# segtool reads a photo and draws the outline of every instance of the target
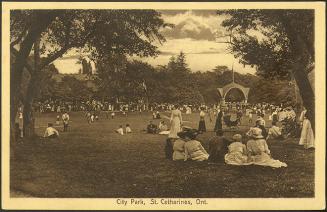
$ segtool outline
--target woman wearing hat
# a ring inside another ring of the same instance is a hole
[[[188,158],[189,159],[196,161],[201,161],[208,160],[209,156],[209,155],[203,147],[201,143],[195,139],[198,134],[199,133],[195,130],[189,130],[184,135],[183,134],[185,143],[184,147],[185,151],[185,156],[184,160],[185,162]]]
[[[235,165],[249,165],[253,163],[249,162],[248,161],[247,150],[245,145],[242,142],[242,136],[239,134],[235,134],[232,139],[232,143],[228,146],[228,152],[225,156],[225,160],[226,164]]]
[[[205,117],[206,113],[204,111],[205,108],[203,107],[199,108],[201,109],[200,114],[200,119],[198,129],[199,133],[206,132]]]
[[[247,134],[253,139],[250,139],[247,143],[247,149],[249,160],[253,162],[253,164],[257,165],[275,167],[273,168],[287,167],[287,164],[282,162],[278,160],[273,160],[275,159],[271,158],[270,151],[266,142],[266,141],[262,135],[262,131],[260,128],[254,127],[256,128],[251,128],[250,132]]]
[[[185,128],[182,132],[177,133],[177,134],[179,138],[174,141],[173,148],[173,159],[174,161],[179,160],[184,160],[185,158],[185,151],[184,144],[185,146],[185,141],[187,138],[187,134],[189,130],[190,129]]]

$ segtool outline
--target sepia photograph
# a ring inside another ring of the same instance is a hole
[[[278,208],[278,201],[285,201],[285,205],[322,210],[325,206],[325,46],[325,4],[321,2],[302,3],[280,6],[265,4],[244,6],[242,2],[226,3],[162,3],[95,3],[49,3],[25,2],[24,6],[8,2],[2,5],[2,59],[2,132],[2,180],[3,207],[14,209],[39,209],[84,208],[75,201],[90,201],[90,207],[129,209],[222,209],[231,208],[252,209],[269,207],[263,203],[256,206],[257,201],[271,200],[273,207]],[[316,204],[307,204],[319,200]]]

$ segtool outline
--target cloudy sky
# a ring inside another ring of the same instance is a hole
[[[162,53],[156,58],[146,58],[142,60],[155,66],[160,65],[166,65],[168,62],[170,57],[176,55],[181,51],[185,52],[187,62],[192,71],[209,71],[218,65],[224,65],[229,67],[234,66],[234,70],[243,73],[252,73],[256,72],[253,68],[239,64],[237,59],[227,51],[227,44],[219,43],[216,41],[216,37],[227,32],[219,25],[224,19],[224,17],[216,15],[216,10],[161,10],[162,17],[167,23],[171,23],[176,26],[173,28],[167,28],[162,31],[167,40],[163,45],[159,45],[159,49]],[[58,60],[54,62],[55,66],[63,73],[77,73],[81,66],[81,65],[75,63],[77,62],[76,58],[70,55]]]

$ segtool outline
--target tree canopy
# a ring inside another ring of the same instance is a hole
[[[315,98],[313,90],[308,77],[308,73],[314,69],[314,58],[315,54],[314,47],[314,10],[306,10],[302,9],[292,10],[281,10],[223,10],[217,11],[218,15],[224,15],[229,17],[222,22],[222,26],[229,31],[228,35],[229,39],[221,42],[228,43],[230,51],[239,59],[241,63],[257,67],[257,74],[267,79],[285,79],[289,80],[294,78],[298,86],[304,105],[308,110],[307,115],[314,128],[315,122]]]
[[[127,55],[136,55],[140,57],[155,56],[159,53],[157,46],[153,44],[155,40],[160,43],[164,42],[165,38],[160,34],[160,29],[171,25],[164,22],[160,13],[154,10],[12,10],[10,15],[11,63],[12,63],[11,70],[11,125],[13,126],[19,103],[24,103],[24,122],[28,121],[32,103],[40,84],[41,73],[44,68],[58,58],[63,56],[69,50],[74,50],[79,49],[83,52],[86,52],[92,60],[98,60],[112,54]],[[31,76],[25,97],[22,96],[23,72],[26,68]],[[34,54],[32,65],[29,56],[33,53]]]

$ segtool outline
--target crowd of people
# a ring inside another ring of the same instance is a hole
[[[303,145],[305,149],[314,148],[314,136],[310,121],[306,118],[306,109],[302,111],[298,119],[295,111],[292,107],[288,106],[268,104],[248,104],[228,103],[224,106],[215,105],[210,107],[203,105],[198,106],[186,105],[157,104],[151,106],[152,118],[160,120],[159,127],[150,120],[144,131],[150,134],[159,134],[168,136],[166,144],[166,157],[175,160],[188,160],[201,161],[208,160],[216,162],[223,161],[228,164],[237,165],[248,165],[252,164],[275,167],[282,167],[288,165],[272,158],[269,148],[266,141],[270,139],[282,140],[290,136],[299,137],[299,145]],[[63,127],[63,132],[67,132],[70,120],[69,112],[80,109],[85,110],[85,117],[90,124],[98,120],[100,115],[100,111],[105,110],[106,118],[114,119],[116,114],[112,105],[93,100],[79,105],[59,102],[56,106],[53,101],[39,107],[40,113],[48,110],[53,111],[53,107],[57,113],[62,115],[57,115],[55,124],[58,126],[62,121]],[[247,117],[249,129],[246,135],[236,134],[229,138],[225,138],[223,126],[232,128],[234,123],[236,127],[241,121],[243,117]],[[200,141],[196,140],[197,135],[207,132],[205,119],[215,120],[215,124],[213,130],[217,134],[209,140],[209,149],[207,150],[203,147]],[[186,127],[182,115],[183,113],[187,115],[195,112],[199,112],[199,120],[198,129],[193,129]],[[49,138],[59,138],[59,132],[52,123],[48,123],[48,126],[45,131],[44,137]],[[132,133],[131,127],[128,123],[124,125],[119,125],[115,132],[121,135]],[[127,104],[119,108],[123,115],[127,116],[127,112],[130,108]],[[170,118],[160,114],[162,110],[171,110]],[[266,124],[266,120],[272,121],[271,127],[267,128]],[[169,127],[162,118],[169,119]],[[18,116],[21,120],[22,113]]]
[[[212,162],[224,162],[231,165],[257,165],[273,167],[274,168],[287,167],[287,164],[278,160],[272,159],[269,148],[260,128],[251,128],[247,134],[248,139],[243,139],[242,135],[238,134],[233,135],[232,139],[225,138],[222,130],[218,130],[215,136],[209,140],[209,149],[207,152],[199,140],[195,140],[199,132],[193,129],[185,129],[178,133],[178,137],[176,140],[168,139],[165,150],[166,154],[166,157],[175,161],[179,160],[188,161],[186,160],[197,161],[204,161],[209,160]]]
[[[76,111],[120,111],[133,112],[137,111],[140,112],[148,110],[153,111],[171,111],[174,105],[169,103],[153,103],[146,106],[146,104],[133,102],[134,103],[117,103],[106,101],[96,100],[94,99],[86,101],[76,101],[54,100],[49,99],[41,101],[37,101],[33,104],[34,112],[47,113],[51,112],[55,112],[59,113],[63,111],[69,111],[67,112]],[[189,114],[192,113],[192,110],[198,110],[202,105],[188,105],[184,104],[179,109],[183,110],[187,110]]]
[[[251,164],[274,167],[286,167],[286,164],[278,160],[273,159],[267,143],[268,139],[284,140],[291,132],[282,130],[288,126],[284,123],[297,123],[295,111],[290,107],[283,107],[271,105],[267,107],[258,107],[255,105],[244,108],[249,119],[253,119],[253,114],[256,114],[257,118],[254,126],[250,128],[246,134],[247,140],[246,144],[242,143],[245,141],[241,134],[235,134],[232,139],[228,139],[223,136],[223,117],[230,113],[229,108],[218,108],[215,112],[216,121],[214,129],[216,136],[209,141],[209,149],[207,152],[200,142],[196,140],[196,136],[206,131],[205,119],[206,113],[206,108],[202,107],[199,114],[199,124],[198,129],[191,129],[183,127],[183,121],[181,112],[176,105],[172,110],[170,120],[171,126],[166,143],[166,157],[175,160],[188,160],[201,161],[205,160],[220,161],[224,160],[227,164],[238,165],[249,165]],[[299,141],[299,145],[303,145],[305,149],[314,148],[314,136],[310,121],[306,116],[306,110],[304,109],[299,118],[301,132],[301,136]],[[268,119],[272,121],[272,126],[267,130],[265,118],[266,116],[265,110],[270,110]],[[237,120],[241,117],[239,113],[240,108],[235,108]],[[282,122],[283,124],[281,128],[277,126],[277,122]]]

